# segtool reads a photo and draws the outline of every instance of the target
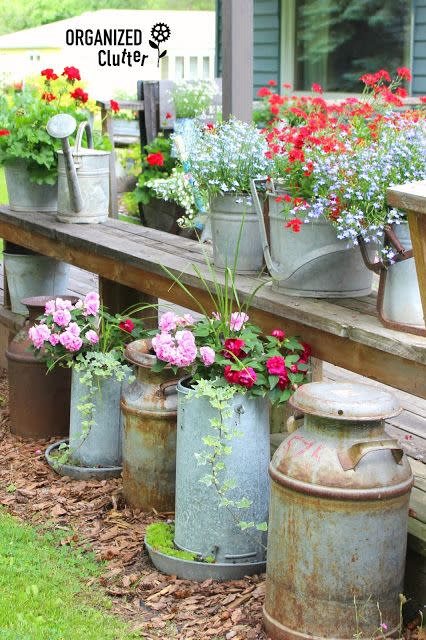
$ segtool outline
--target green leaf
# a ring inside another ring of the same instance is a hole
[[[269,375],[268,378],[270,390],[273,390],[276,386],[277,385],[279,380],[279,376],[273,375]]]
[[[256,524],[256,529],[260,531],[266,531],[268,530],[268,526],[267,522],[264,522]]]

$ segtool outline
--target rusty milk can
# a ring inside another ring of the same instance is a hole
[[[47,301],[52,300],[52,296],[39,296],[23,299],[22,303],[28,308],[29,314],[24,326],[12,340],[5,354],[8,362],[9,402],[11,425],[11,432],[16,435],[37,438],[49,438],[55,435],[62,436],[68,435],[70,415],[70,401],[71,369],[61,367],[57,367],[48,374],[46,364],[42,357],[29,350],[31,342],[28,337],[28,330],[36,321],[37,317],[43,313]],[[75,302],[79,299],[74,296],[60,296]]]
[[[128,362],[136,366],[136,380],[123,388],[121,404],[124,420],[123,449],[123,491],[125,499],[130,506],[146,510],[155,509],[161,512],[174,511],[175,489],[177,394],[176,390],[177,380],[169,367],[159,373],[152,372],[152,367],[156,359],[151,347],[151,342],[147,340],[137,340],[127,345],[125,355]]]
[[[401,410],[396,399],[388,392],[363,384],[315,382],[300,387],[290,401],[293,407],[305,415],[303,426],[288,436],[275,453],[269,471],[272,479],[268,544],[266,592],[264,610],[264,625],[272,640],[299,640],[315,638],[354,638],[356,633],[369,638],[393,634],[399,626],[399,594],[402,593],[405,563],[409,496],[412,483],[411,469],[398,443],[384,431],[384,419],[398,414]]]

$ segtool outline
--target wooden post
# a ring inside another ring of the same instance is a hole
[[[159,299],[103,277],[99,277],[99,291],[102,302],[111,314],[122,313],[127,309],[135,305],[157,304]],[[144,327],[150,329],[158,327],[158,308],[151,307],[143,310],[135,315],[144,321]]]
[[[101,117],[102,135],[107,134],[110,140],[112,147],[109,163],[110,176],[109,177],[110,190],[109,211],[110,218],[118,218],[118,206],[117,189],[115,169],[115,159],[116,159],[114,147],[114,141],[112,120],[110,110],[106,108],[107,103],[98,101],[97,105],[101,107]]]
[[[387,192],[387,201],[389,205],[402,210],[406,212],[408,220],[414,257],[419,286],[423,312],[423,316],[426,324],[426,180],[390,188]]]
[[[228,119],[232,114],[240,120],[251,123],[252,119],[253,87],[253,0],[223,0],[222,37],[222,81],[223,97],[222,102],[223,118]]]

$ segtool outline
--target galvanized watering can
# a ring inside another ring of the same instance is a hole
[[[47,131],[53,137],[61,140],[63,150],[58,152],[58,213],[57,217],[61,222],[80,223],[97,223],[105,221],[108,217],[109,209],[109,170],[110,152],[94,149],[92,132],[89,122],[83,122],[78,126],[74,149],[70,147],[68,138],[75,130],[77,126],[76,120],[70,114],[58,114],[50,119],[47,124]],[[89,148],[82,148],[82,140],[85,131]]]
[[[346,240],[338,239],[335,230],[330,222],[323,218],[314,219],[308,224],[304,224],[300,233],[296,233],[285,226],[285,220],[281,211],[281,205],[275,201],[278,195],[272,182],[268,184],[269,208],[269,243],[264,217],[263,208],[260,201],[257,188],[266,181],[257,179],[251,181],[252,197],[258,220],[261,241],[266,264],[278,291],[287,295],[296,296],[326,298],[336,298],[357,297],[370,294],[372,286],[372,274],[366,269],[357,247],[348,247]],[[369,248],[371,260],[376,252],[376,246]]]

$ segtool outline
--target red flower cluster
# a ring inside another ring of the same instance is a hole
[[[58,79],[58,75],[50,68],[47,68],[41,71],[41,75],[45,77],[45,80],[49,81]]]
[[[44,92],[41,97],[41,99],[46,101],[49,102],[50,102],[56,99],[56,96],[53,94],[49,92]]]
[[[117,101],[116,101],[112,99],[110,101],[110,107],[113,112],[117,113],[120,111],[120,107]]]
[[[154,166],[163,166],[164,164],[164,157],[162,153],[160,152],[156,152],[158,153],[152,153],[147,156],[146,160],[149,165]]]
[[[71,97],[82,102],[82,103],[86,103],[88,100],[88,93],[84,91],[81,87],[77,87],[74,91],[70,93]]]
[[[0,136],[9,136],[10,134],[10,133],[9,129],[0,129]]]
[[[256,373],[252,367],[245,367],[244,369],[237,371],[233,371],[231,365],[226,365],[224,371],[224,376],[226,380],[230,383],[234,384],[238,384],[247,388],[251,388],[256,381],[257,377]]]
[[[75,81],[75,80],[79,81],[81,80],[80,71],[76,68],[72,66],[68,67],[65,67],[63,73],[61,75],[66,76],[67,80],[71,81]]]
[[[165,115],[165,119],[170,119],[172,118],[172,114],[169,112],[168,111]]]
[[[233,360],[236,358],[240,359],[246,357],[246,353],[242,350],[246,343],[241,339],[235,338],[227,338],[224,343],[224,349],[223,354],[225,358]]]
[[[119,327],[119,328],[128,333],[131,333],[135,327],[135,325],[133,321],[129,318],[124,321],[120,322]]]
[[[292,220],[288,221],[285,225],[286,228],[290,228],[293,232],[298,233],[301,229],[301,225],[303,224],[301,220],[297,218],[293,218]]]

